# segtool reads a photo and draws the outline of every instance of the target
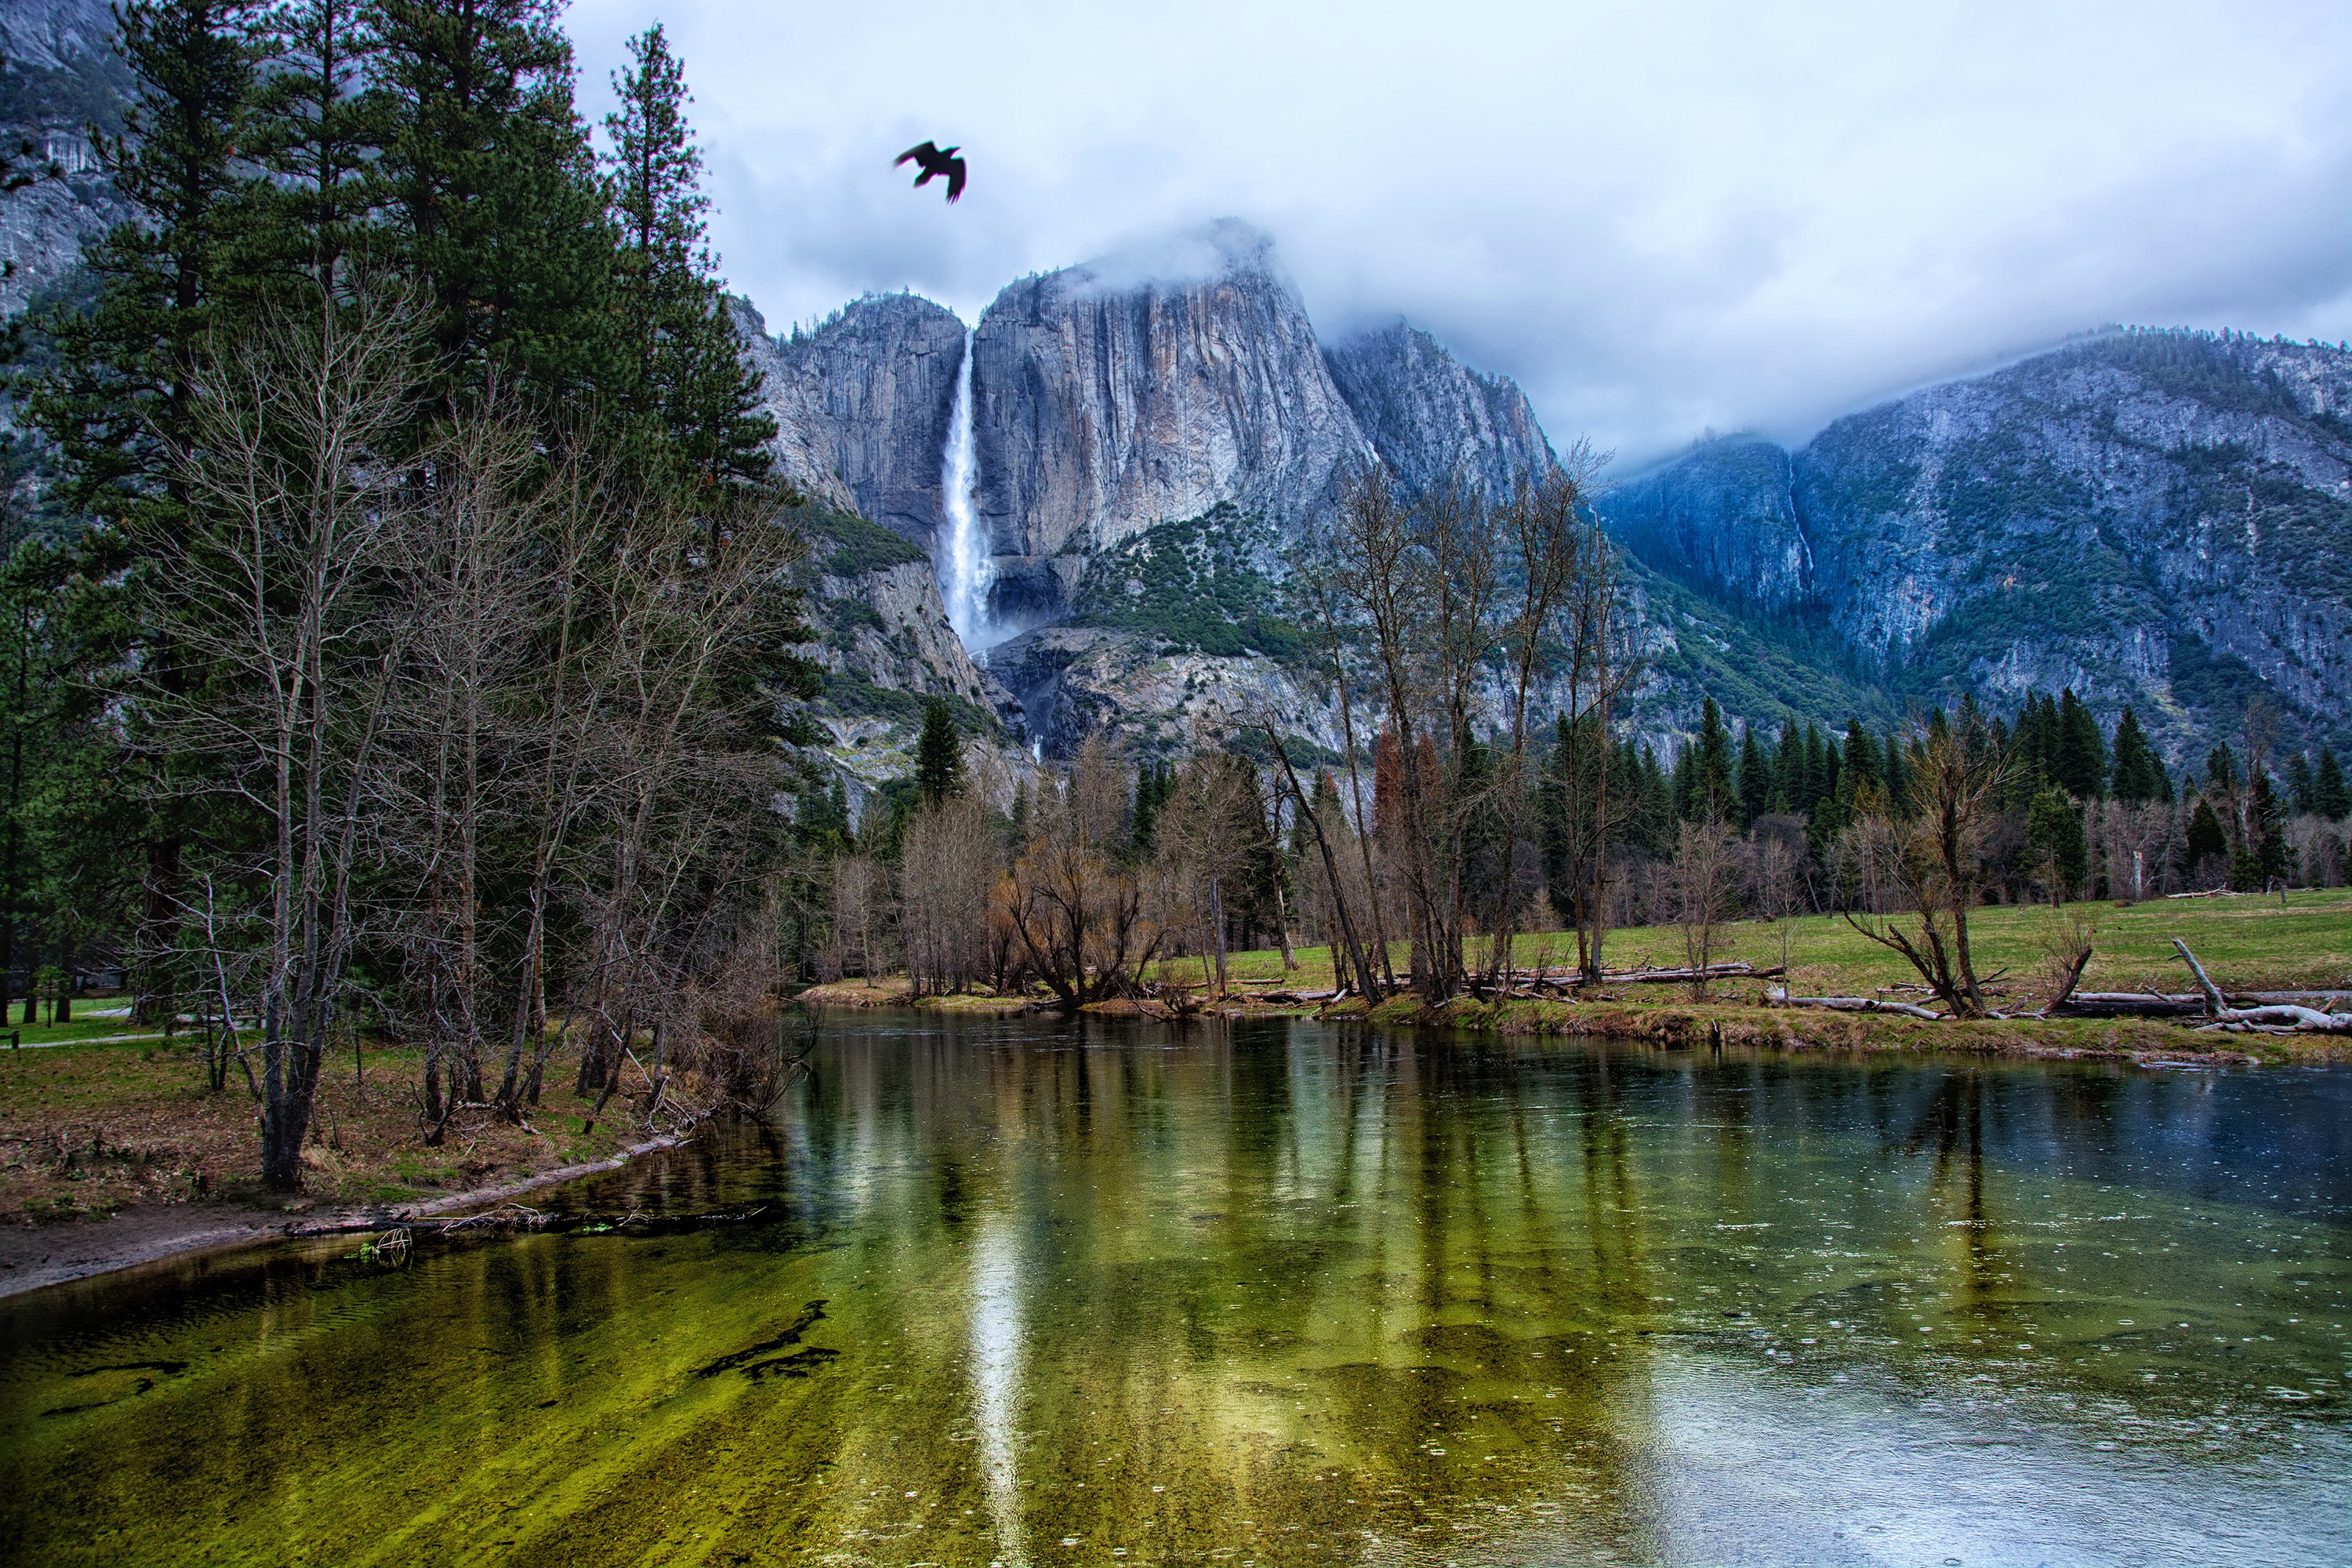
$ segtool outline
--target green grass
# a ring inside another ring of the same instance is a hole
[[[2176,936],[2186,942],[2221,985],[2247,989],[2352,988],[2352,889],[2290,892],[2283,907],[2276,895],[2149,901],[2127,908],[2101,903],[2070,904],[2067,910],[2093,921],[2095,957],[2083,981],[2084,990],[2191,989],[2191,982],[2170,944]],[[1784,922],[1792,987],[1801,994],[1864,994],[1918,979],[1899,956],[1865,940],[1838,916],[1800,918]],[[2007,972],[1995,984],[2013,996],[2038,995],[2044,939],[2053,917],[2046,906],[1980,908],[1970,915],[1972,952],[1980,976]],[[1277,950],[1229,955],[1228,973],[1237,979],[1274,980],[1314,989],[1332,986],[1330,950],[1297,949],[1300,971],[1285,972]],[[1610,969],[1683,963],[1681,934],[1675,927],[1647,927],[1612,931],[1603,952]],[[1765,966],[1780,963],[1782,927],[1748,920],[1719,931],[1719,957]],[[1520,965],[1529,964],[1548,947],[1553,965],[1571,964],[1576,955],[1572,933],[1519,937],[1514,953]],[[1192,957],[1159,963],[1152,977],[1199,982],[1200,961]],[[1392,945],[1392,963],[1404,967],[1407,949]]]
[[[25,1047],[100,1041],[123,1044],[152,1043],[165,1038],[161,1030],[141,1029],[131,1023],[126,1013],[107,1016],[91,1016],[83,1003],[76,1003],[75,1016],[63,1026],[47,1022],[28,1026],[16,1022],[22,1016],[21,1001],[8,1008],[8,1022],[0,1026],[0,1048],[6,1048],[9,1036],[16,1036]],[[46,1021],[53,1011],[48,1004],[42,1004],[37,1016]],[[118,1002],[98,1004],[110,1008],[123,1005]],[[117,1043],[115,1037],[126,1037]]]

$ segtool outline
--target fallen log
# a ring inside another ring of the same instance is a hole
[[[2200,1014],[2203,1009],[2202,998],[2194,994],[2180,994],[2076,992],[2045,1010],[2049,1017],[2168,1017]]]
[[[1775,1005],[1820,1008],[1846,1012],[1888,1012],[1931,1021],[1946,1021],[1950,1016],[1911,1004],[1887,1001],[1874,997],[1852,996],[1801,997],[1790,995],[1784,987],[1768,993],[1768,999]]]
[[[1702,977],[1698,970],[1684,967],[1607,973],[1603,975],[1602,984],[1688,984]],[[1704,973],[1704,978],[1769,978],[1782,976],[1786,971],[1779,965],[1759,970],[1743,961],[1708,965]],[[1580,983],[1571,979],[1565,984],[1574,984]]]
[[[2204,998],[2206,1010],[2216,1025],[2257,1029],[2352,1034],[2352,1011],[2342,1013],[2326,1012],[2293,1004],[2264,1005],[2248,1008],[2233,1007],[2182,939],[2175,938],[2172,945],[2191,972]]]

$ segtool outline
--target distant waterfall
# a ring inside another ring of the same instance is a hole
[[[969,330],[951,406],[949,437],[943,457],[941,479],[948,534],[936,560],[941,595],[950,623],[969,651],[981,653],[996,640],[990,615],[990,595],[995,574],[988,536],[975,511],[978,474],[972,396],[973,339]]]

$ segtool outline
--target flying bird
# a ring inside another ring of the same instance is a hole
[[[946,201],[951,205],[960,198],[966,182],[966,161],[955,155],[961,149],[956,145],[941,150],[931,142],[927,141],[900,154],[894,162],[894,168],[915,160],[922,171],[913,184],[918,189],[937,175],[948,180]]]

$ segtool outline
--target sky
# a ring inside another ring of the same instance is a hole
[[[1526,388],[1556,447],[1584,437],[1627,472],[1709,431],[1756,430],[1793,444],[1841,413],[2112,323],[2205,326],[2334,342],[2352,337],[2352,4],[2334,3],[1815,3],[1298,4],[1298,0],[849,5],[793,0],[574,0],[566,18],[583,68],[583,108],[601,117],[625,37],[659,19],[692,85],[722,272],[781,331],[869,291],[913,289],[974,320],[1003,283],[1234,216],[1269,231],[1326,342],[1402,316]],[[971,184],[954,208],[889,160],[926,138],[963,147]]]

